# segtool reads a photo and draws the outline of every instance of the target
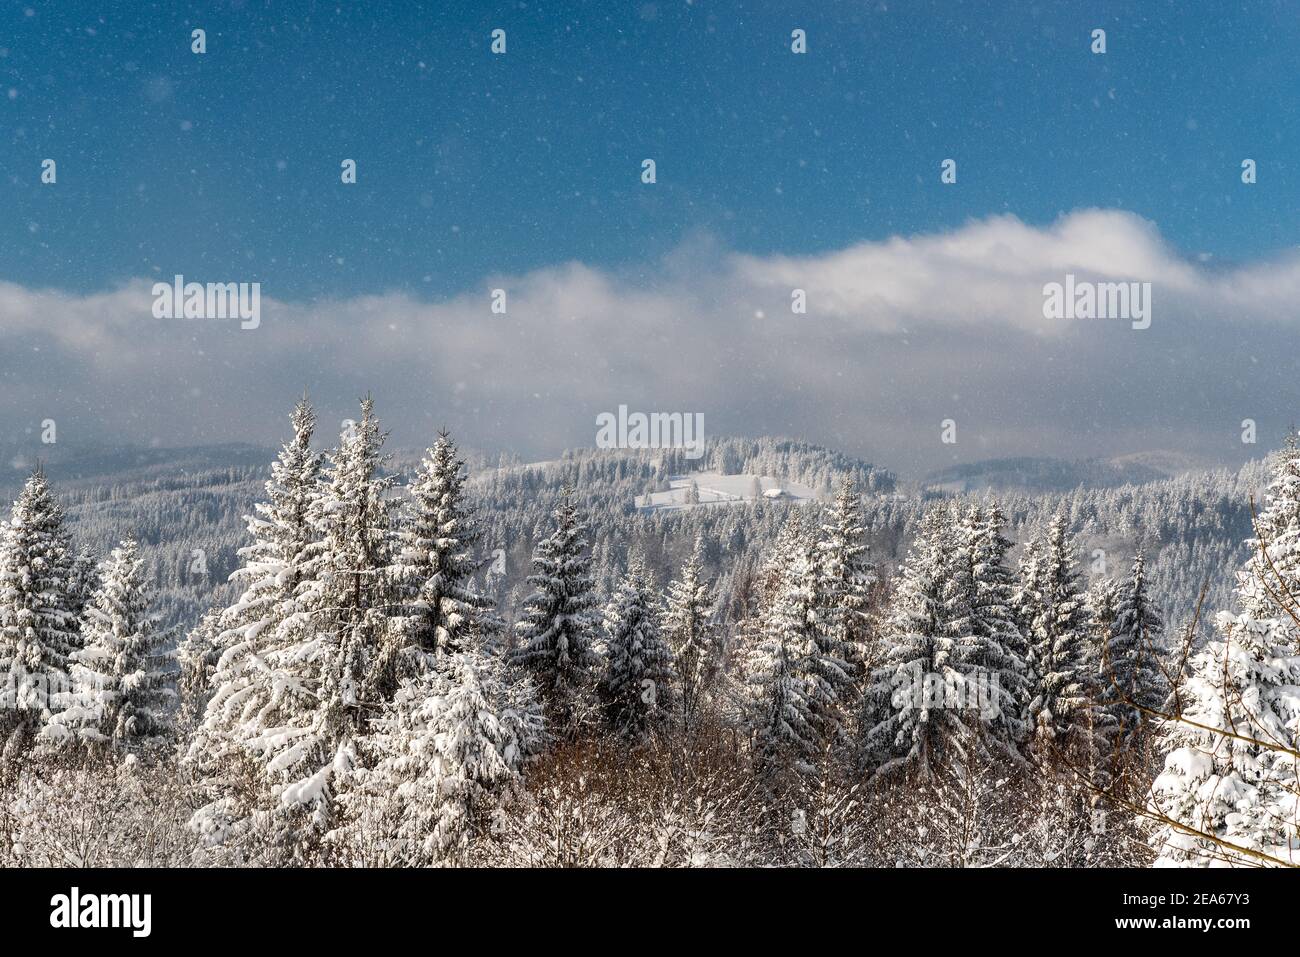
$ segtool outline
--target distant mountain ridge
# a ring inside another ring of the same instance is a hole
[[[38,444],[25,443],[21,445],[0,445],[0,492],[9,497],[16,493],[38,462],[55,485],[73,486],[90,483],[121,484],[157,476],[176,477],[219,469],[266,468],[275,456],[275,450],[242,443],[170,448],[118,447],[104,445]]]
[[[153,474],[176,476],[192,472],[231,468],[265,469],[275,457],[276,449],[242,443],[173,447],[120,447],[105,445],[45,445],[28,442],[0,444],[0,494],[14,493],[39,461],[52,480],[65,485],[101,481],[117,482],[144,479]],[[1140,485],[1204,468],[1177,451],[1156,450],[1106,459],[1094,458],[1071,460],[1048,457],[1016,457],[989,459],[942,468],[926,473],[918,483],[924,489],[954,493],[978,492],[983,490],[1058,493],[1080,488],[1114,488],[1129,484]],[[395,450],[402,464],[415,464],[419,453]],[[805,450],[829,452],[813,445]],[[543,464],[551,465],[563,460],[564,456]]]
[[[1138,485],[1169,478],[1196,469],[1196,465],[1180,452],[1152,451],[1107,459],[1095,458],[1073,460],[1045,457],[1025,457],[992,459],[948,467],[927,473],[920,483],[923,488],[956,493],[976,492],[984,490],[1042,493],[1058,493],[1080,488],[1114,488],[1126,485]]]

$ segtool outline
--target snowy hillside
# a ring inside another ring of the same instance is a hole
[[[726,475],[715,472],[698,472],[671,476],[668,490],[649,493],[636,499],[636,505],[640,511],[655,511],[681,509],[702,506],[730,505],[763,501],[783,501],[801,504],[818,500],[819,496],[812,488],[799,482],[746,473]]]

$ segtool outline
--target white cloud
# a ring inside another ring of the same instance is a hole
[[[393,294],[311,303],[279,302],[271,276],[262,281],[262,328],[241,332],[236,321],[154,319],[149,280],[85,297],[0,283],[0,402],[13,435],[46,417],[59,417],[60,441],[271,442],[280,437],[286,408],[304,386],[317,396],[324,420],[348,416],[355,396],[372,389],[397,442],[416,446],[447,422],[473,445],[513,447],[531,455],[594,440],[596,414],[618,407],[703,412],[708,432],[782,432],[834,444],[904,468],[1014,454],[1115,454],[1147,447],[1180,447],[1218,459],[1240,458],[1239,420],[1284,424],[1296,407],[1295,330],[1300,292],[1300,254],[1223,270],[1190,263],[1168,247],[1152,224],[1125,212],[1083,209],[1041,229],[1002,215],[939,234],[895,238],[810,257],[688,254],[623,272],[567,263],[520,276],[488,278],[482,287],[436,303]],[[1082,278],[1152,282],[1153,327],[1137,332],[1124,322],[1042,319],[1042,287],[1070,271]],[[958,419],[958,446],[941,446],[938,422]],[[808,315],[792,315],[789,295],[796,286],[808,292]],[[508,290],[508,315],[491,314],[489,289]],[[250,277],[189,275],[187,280],[247,281]]]

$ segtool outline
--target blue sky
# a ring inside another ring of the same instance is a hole
[[[400,290],[436,296],[457,292],[496,272],[518,272],[568,260],[633,268],[701,235],[744,252],[808,254],[867,240],[937,231],[1004,211],[1039,225],[1080,206],[1120,207],[1152,220],[1184,253],[1234,261],[1296,245],[1294,218],[1276,212],[1298,209],[1300,4],[1282,3],[1200,4],[943,2],[692,3],[664,2],[278,4],[10,3],[0,15],[0,143],[4,141],[0,279],[85,292],[133,278],[184,272],[255,278],[286,299]],[[40,186],[38,163],[47,156],[59,161],[57,189]],[[1245,156],[1261,164],[1257,187],[1243,190],[1238,167]],[[939,184],[938,163],[949,156],[959,163],[956,187]],[[656,158],[659,183],[643,187],[637,175],[642,158]],[[493,27],[507,29],[508,53],[493,57],[487,47]],[[797,26],[808,31],[809,54],[789,53],[789,32]],[[188,35],[195,26],[208,30],[208,53],[192,55]],[[358,160],[358,185],[339,184],[339,162]],[[1090,53],[1089,32],[1106,28],[1108,53]]]
[[[169,445],[281,439],[285,413],[304,387],[319,399],[323,423],[355,415],[355,397],[373,389],[399,443],[419,447],[446,423],[473,445],[541,456],[594,441],[596,416],[619,408],[703,413],[708,434],[786,434],[833,446],[905,471],[1010,455],[1106,456],[1168,448],[1199,462],[1232,462],[1263,453],[1300,414],[1294,354],[1300,317],[1299,2],[769,2],[620,3],[22,3],[0,8],[0,442],[32,437],[47,416],[59,419],[61,441]],[[1071,273],[1154,285],[1151,329],[1044,319],[1041,288]],[[179,273],[199,282],[260,282],[265,320],[258,329],[151,316],[150,284]],[[509,289],[509,316],[488,312],[490,289]],[[957,417],[959,443],[940,444],[940,421]],[[807,288],[808,314],[790,311],[793,287]],[[358,161],[358,184],[340,183],[342,159]],[[1257,421],[1260,446],[1241,442],[1243,419]],[[489,52],[492,29],[507,30],[507,54]],[[57,184],[40,183],[42,159],[57,160]],[[940,183],[940,163],[957,160],[957,184]],[[1258,183],[1241,183],[1242,159],[1258,162]],[[642,159],[657,161],[657,184],[640,182]],[[794,28],[807,31],[808,53],[789,51]],[[192,29],[207,30],[207,53],[191,53]],[[1107,31],[1107,53],[1090,52],[1092,29]]]

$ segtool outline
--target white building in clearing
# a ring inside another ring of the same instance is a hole
[[[787,494],[782,488],[772,488],[763,491],[763,498],[771,500],[777,500],[787,498]]]

